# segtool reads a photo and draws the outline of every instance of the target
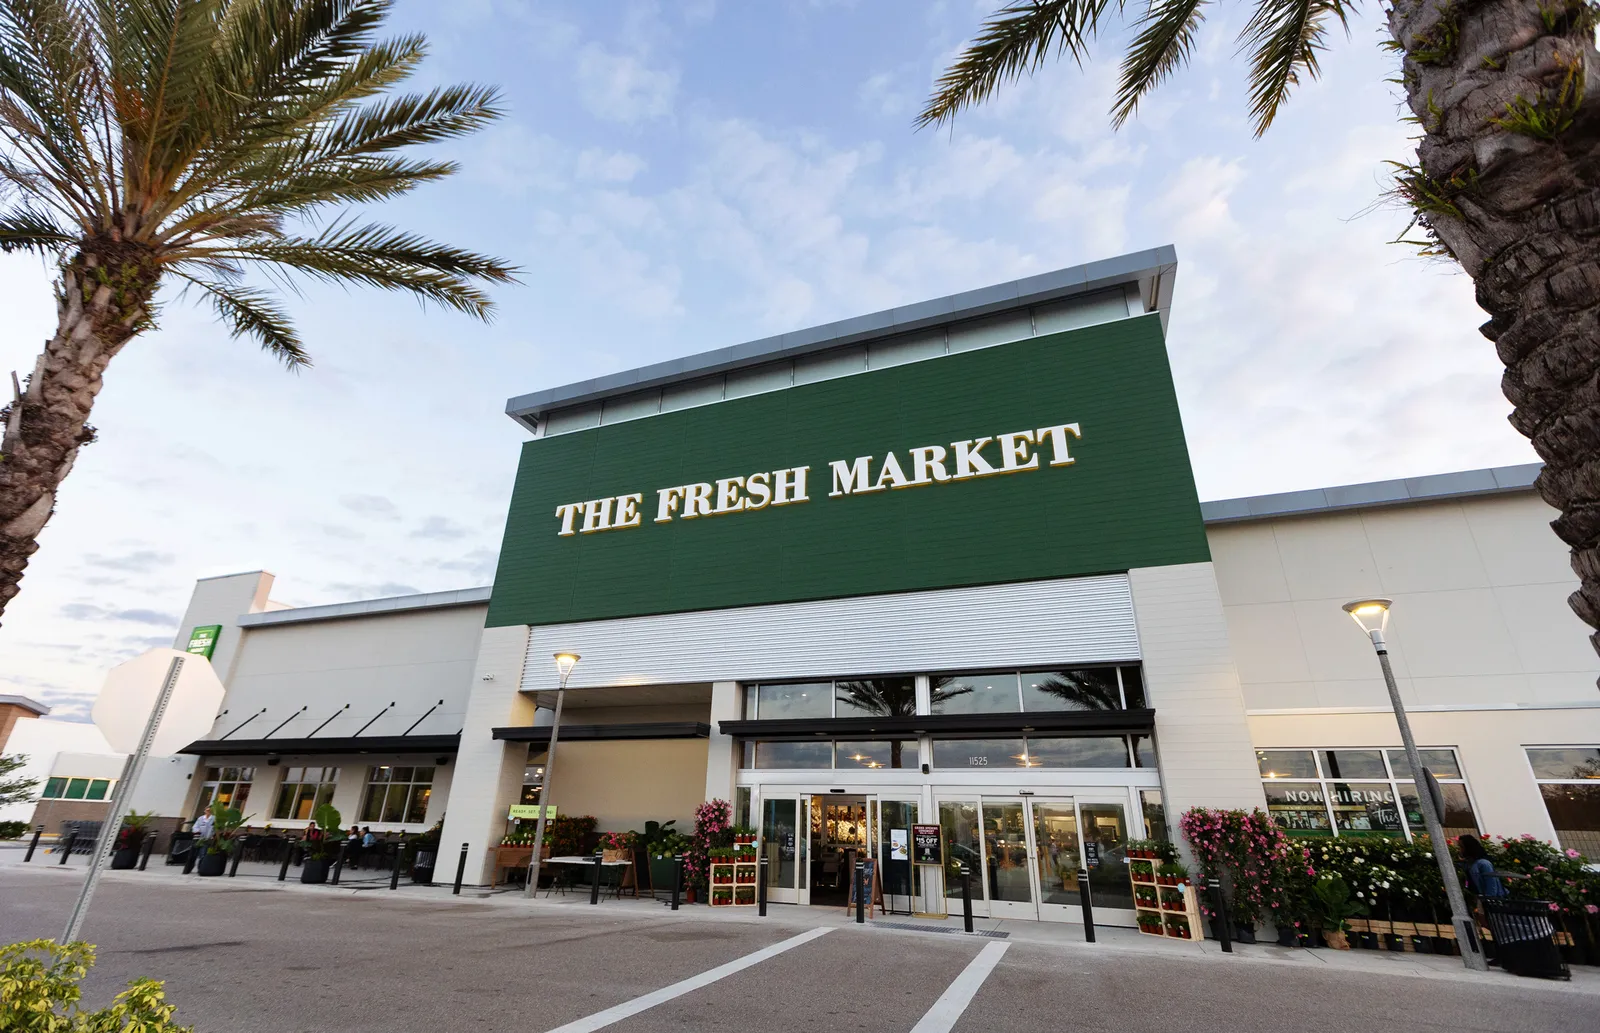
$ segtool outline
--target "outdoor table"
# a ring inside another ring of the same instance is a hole
[[[547,858],[543,859],[543,864],[572,866],[592,869],[596,862],[594,855],[586,856],[568,855]],[[634,863],[630,860],[604,860],[600,862],[602,868],[631,868]]]

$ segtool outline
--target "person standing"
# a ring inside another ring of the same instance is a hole
[[[1458,841],[1458,849],[1462,859],[1466,864],[1466,877],[1469,888],[1480,898],[1501,898],[1509,895],[1501,878],[1494,868],[1480,840],[1471,834],[1463,834]]]
[[[208,810],[195,820],[192,827],[195,841],[208,840],[215,834],[215,818]]]

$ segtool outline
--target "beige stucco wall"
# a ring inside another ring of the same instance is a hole
[[[553,800],[561,814],[596,816],[600,831],[641,830],[647,820],[677,820],[680,831],[692,828],[694,810],[704,799],[707,765],[707,740],[701,739],[582,742],[563,742],[558,745]]]

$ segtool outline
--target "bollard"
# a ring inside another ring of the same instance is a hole
[[[145,840],[145,844],[138,867],[138,871],[145,871],[149,860],[153,852],[156,837],[153,835],[148,835]]]
[[[349,840],[345,840],[340,843],[337,857],[331,879],[331,884],[335,886],[339,884],[346,856]]]
[[[1096,942],[1091,893],[1088,874],[1086,870],[1080,870],[1077,875],[1081,909],[1082,913],[1086,942]]]
[[[463,842],[459,854],[457,871],[452,892],[455,895],[459,895],[463,881],[469,847],[469,843]]]
[[[757,885],[758,917],[767,917],[767,883],[769,859],[764,855],[758,859],[758,880]]]
[[[863,885],[865,866],[865,862],[857,861],[854,873],[855,900],[856,904],[855,923],[864,924],[864,915],[863,898],[864,894]]]
[[[964,931],[969,933],[974,932],[970,881],[970,868],[963,862],[960,869]]]
[[[395,846],[394,862],[392,867],[390,887],[391,891],[397,890],[399,882],[404,853],[403,843],[397,842]],[[461,882],[458,874],[457,888]],[[462,868],[461,874],[464,874],[464,866],[457,866]],[[459,887],[453,893],[459,894]]]
[[[597,905],[599,901],[603,855],[602,850],[596,849],[593,859],[594,869],[592,877],[591,898],[590,905]]]
[[[60,860],[58,862],[59,865],[65,865],[71,853],[77,837],[76,830],[68,835]]]
[[[1220,877],[1207,877],[1207,885],[1212,897],[1215,913],[1213,930],[1220,943],[1222,952],[1233,953],[1230,917],[1225,896],[1223,892]]]
[[[674,857],[674,875],[670,908],[673,912],[679,910],[679,904],[683,878],[683,864],[684,856],[677,853]]]
[[[294,852],[296,841],[292,840],[286,839],[283,846],[280,870],[276,881],[282,882],[286,881],[287,874]]]
[[[24,858],[24,862],[31,862],[32,858],[44,830],[44,825],[37,825]]]
[[[199,852],[197,848],[201,841],[197,840],[191,840],[188,848],[185,853],[182,874],[189,875],[193,871]]]
[[[238,867],[242,859],[243,852],[243,843],[237,840],[233,843],[232,857],[228,873],[229,878],[236,877]]]

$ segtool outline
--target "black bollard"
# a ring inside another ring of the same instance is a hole
[[[192,872],[198,856],[200,840],[191,840],[185,853],[183,865],[182,874],[187,875]]]
[[[767,917],[767,883],[769,860],[765,855],[758,859],[758,874],[757,891],[758,917]]]
[[[294,850],[296,841],[285,839],[282,848],[282,856],[277,881],[284,882],[294,854]]]
[[[338,852],[334,868],[331,879],[331,884],[335,886],[339,884],[346,856],[349,840],[345,840],[340,843]]]
[[[228,877],[235,877],[244,851],[242,842],[236,839],[233,844],[232,859],[229,868]]]
[[[138,866],[138,871],[145,871],[150,857],[152,855],[156,837],[153,835],[148,835],[145,839],[144,848]]]
[[[461,847],[458,859],[458,865],[453,888],[452,895],[459,895],[463,881],[469,847],[468,843],[464,842]]]
[[[24,862],[30,862],[35,852],[37,846],[44,830],[44,825],[37,825],[24,858]]]
[[[856,904],[855,923],[864,924],[864,891],[863,884],[865,872],[865,862],[857,861],[854,874],[855,898]]]
[[[597,849],[594,854],[593,861],[594,869],[592,877],[591,897],[590,904],[597,905],[599,901],[603,855],[602,851]]]
[[[403,843],[397,842],[395,846],[394,862],[392,867],[390,887],[391,891],[397,890],[399,882],[404,852]],[[464,866],[457,866],[462,869],[461,874],[464,874]],[[456,886],[459,887],[460,879],[459,874]],[[458,888],[454,892],[459,893]]]
[[[960,866],[961,890],[963,914],[964,931],[970,933],[974,931],[972,908],[970,880],[971,873],[969,867],[963,862]]]
[[[77,832],[69,833],[58,864],[65,865],[71,853],[77,837]]]
[[[674,911],[679,910],[680,896],[683,879],[683,864],[684,858],[682,854],[676,854],[674,858],[674,875],[670,908]]]
[[[1229,912],[1225,896],[1223,892],[1220,878],[1212,876],[1207,879],[1207,885],[1211,894],[1216,914],[1214,920],[1214,931],[1220,943],[1222,952],[1233,953],[1232,934]]]
[[[1095,930],[1092,907],[1092,900],[1088,874],[1086,870],[1080,870],[1077,875],[1081,909],[1082,913],[1086,942],[1096,942]]]

